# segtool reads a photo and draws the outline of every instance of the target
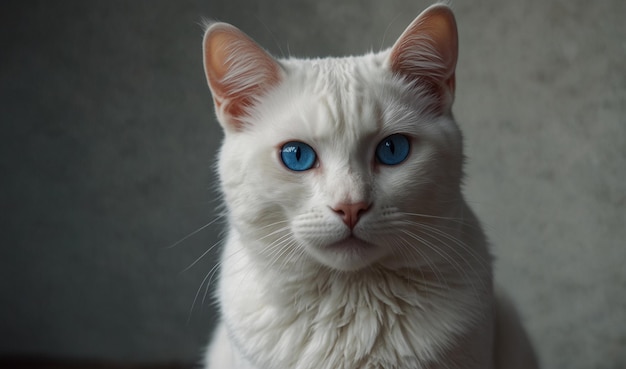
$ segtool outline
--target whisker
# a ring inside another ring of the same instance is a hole
[[[287,58],[281,47],[276,36],[263,20],[258,16],[255,16],[256,18],[270,35],[279,50],[280,53],[283,58]]]
[[[213,220],[197,229],[169,246],[168,246],[163,249],[171,249],[177,246],[188,239],[192,237],[203,230],[212,225],[220,219],[222,219],[220,215]]]
[[[295,247],[297,243],[294,239],[290,237],[284,247],[282,251],[278,256],[279,258],[283,259],[283,261],[281,265],[281,269],[285,267],[289,264],[293,262],[295,260],[297,260],[296,255],[294,252]]]
[[[278,261],[282,259],[281,268],[286,266],[289,263],[295,258],[294,250],[294,246],[297,245],[297,241],[294,239],[292,234],[289,232],[279,238],[268,247],[272,251],[267,255],[272,259],[271,266],[274,266]]]
[[[289,229],[289,227],[282,227],[280,228],[275,230],[270,233],[269,233],[264,236],[260,238],[259,239],[259,240],[263,240],[267,238],[275,235],[281,232],[283,232]]]
[[[437,279],[440,284],[446,287],[449,287],[448,283],[439,269],[426,254],[421,251],[419,247],[415,247],[414,243],[407,240],[403,238],[400,238],[405,242],[405,246],[410,248],[410,250],[418,253],[420,257],[424,260]],[[418,236],[412,233],[405,230],[401,230],[401,232],[419,242],[423,244],[425,240]],[[423,276],[423,270],[422,273]]]
[[[442,236],[451,241],[465,251],[471,256],[482,266],[486,268],[490,265],[489,261],[475,251],[464,242],[433,226],[425,224],[417,223],[418,226]]]
[[[480,288],[483,292],[488,289],[484,279],[480,278],[480,274],[476,267],[476,265],[472,263],[462,254],[457,249],[440,238],[443,237],[457,246],[476,260],[479,266],[484,271],[489,272],[488,263],[477,255],[475,251],[471,249],[468,245],[459,239],[441,230],[427,224],[412,222],[408,223],[421,228],[422,232],[426,231],[425,235],[433,239],[436,243],[425,240],[428,247],[439,254],[457,270],[462,273],[464,277],[469,283],[475,296],[479,298],[480,294],[475,282],[478,280],[480,284]],[[458,257],[453,257],[442,249],[446,248],[455,254]],[[464,268],[458,261],[459,258],[468,268]],[[474,278],[469,275],[472,274]]]
[[[221,264],[222,263],[217,263],[217,264],[213,266],[205,276],[202,281],[196,292],[188,315],[187,324],[189,324],[192,315],[201,290],[202,290],[203,285],[207,282],[207,278],[209,281],[206,285],[210,285],[212,277],[217,269]],[[203,301],[204,303],[204,299],[203,297]]]
[[[444,228],[457,229],[453,227],[446,227],[442,225],[437,225],[427,224],[420,222],[414,222],[406,220],[403,223],[412,225],[424,232],[430,237],[434,239],[439,243],[440,247],[445,247],[449,249],[461,258],[461,259],[478,278],[477,278],[481,283],[483,289],[487,288],[483,279],[478,276],[478,271],[475,264],[469,262],[465,256],[468,256],[472,258],[476,261],[480,269],[488,274],[491,273],[490,261],[481,255],[461,239],[453,236],[447,232],[441,230]],[[462,254],[454,247],[437,236],[440,236],[451,242],[459,248],[463,252],[468,255]]]
[[[389,23],[384,31],[379,50],[384,50],[385,43],[387,35],[389,31],[392,26],[397,20],[401,15],[401,13],[399,13],[394,16],[394,17]]]
[[[205,301],[208,294],[208,292],[210,288],[212,279],[213,279],[214,273],[212,273],[208,283],[206,283],[205,289],[201,303],[201,306],[203,306],[205,305]]]
[[[418,266],[421,264],[419,260],[412,253],[406,252],[409,242],[400,236],[395,234],[396,237],[392,238],[397,248],[392,248],[392,252],[399,251],[402,257],[406,259],[412,259],[416,266]],[[426,277],[424,273],[423,268],[418,268],[421,275],[422,280],[426,281]],[[426,262],[428,266],[429,261],[424,255],[419,252],[420,251],[415,249]]]
[[[282,221],[277,221],[264,226],[259,228],[260,229],[264,229],[272,227],[278,225],[278,224],[289,223],[289,220],[280,220]]]
[[[417,213],[401,212],[398,214],[409,216],[431,219],[443,220],[447,221],[451,221],[464,226],[468,226],[475,230],[482,232],[482,228],[474,223],[469,221],[465,218],[449,217],[440,216],[425,214]]]
[[[469,280],[469,276],[465,270],[458,262],[458,261],[449,254],[437,246],[437,245],[423,237],[421,237],[414,233],[406,230],[402,230],[402,232],[426,246],[442,258],[447,262],[455,269],[462,274]],[[430,236],[441,242],[437,237]]]
[[[211,269],[204,278],[198,289],[194,298],[190,312],[192,311],[198,298],[204,284],[205,287],[202,300],[201,301],[201,306],[204,306],[208,292],[212,284],[213,279],[215,276],[218,270],[225,261],[237,255],[237,254],[242,251],[241,249],[231,254],[226,256],[222,256],[222,259],[215,265]],[[208,277],[208,282],[205,284]]]
[[[178,274],[182,274],[186,272],[199,262],[202,259],[214,249],[214,248],[222,243],[221,239],[215,243],[204,252],[194,261],[188,266]]]

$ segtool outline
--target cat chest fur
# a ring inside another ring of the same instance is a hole
[[[344,274],[318,268],[304,269],[287,276],[259,267],[252,257],[241,255],[224,264],[222,284],[219,292],[230,338],[236,345],[238,354],[262,368],[288,368],[301,369],[430,368],[429,363],[440,360],[462,337],[478,325],[483,325],[488,318],[490,295],[485,291],[480,297],[475,289],[461,283],[453,290],[442,291],[432,287],[428,276],[412,270],[389,271],[381,268],[372,268],[361,273]],[[224,251],[245,253],[234,241]]]

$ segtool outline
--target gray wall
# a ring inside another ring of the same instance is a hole
[[[213,224],[172,248],[172,244],[214,219],[218,201],[212,167],[221,134],[215,121],[201,65],[201,17],[206,17],[235,23],[276,54],[305,56],[353,54],[390,45],[402,30],[429,2],[400,0],[292,1],[198,1],[2,2],[0,10],[0,355],[18,353],[139,360],[195,360],[208,336],[215,315],[210,303],[198,301],[190,314],[194,297],[214,264],[214,251],[187,271],[181,272],[219,239],[221,224]],[[498,258],[497,275],[519,306],[546,368],[620,368],[626,366],[626,226],[626,29],[622,18],[626,11],[624,1],[471,1],[454,0],[461,36],[455,113],[465,133],[468,157],[466,194],[484,222]]]

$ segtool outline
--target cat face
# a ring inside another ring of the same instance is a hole
[[[304,60],[275,60],[237,29],[225,24],[212,24],[205,37],[205,65],[219,120],[226,133],[220,154],[219,171],[230,223],[240,238],[255,254],[279,267],[306,263],[346,271],[356,270],[378,263],[400,267],[430,259],[414,244],[425,241],[420,230],[448,212],[460,195],[462,154],[460,133],[450,114],[454,85],[454,69],[456,61],[456,27],[447,8],[432,7],[413,23],[389,51],[357,57]]]

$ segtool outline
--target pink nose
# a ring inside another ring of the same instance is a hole
[[[343,222],[351,229],[355,227],[359,220],[362,214],[363,214],[369,209],[369,205],[364,202],[359,202],[350,204],[346,203],[341,203],[331,209],[337,214],[342,217]]]

